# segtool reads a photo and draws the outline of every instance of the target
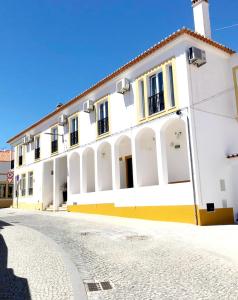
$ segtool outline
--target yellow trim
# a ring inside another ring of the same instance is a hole
[[[171,206],[161,206],[125,207],[115,207],[114,204],[91,204],[89,205],[69,205],[66,209],[70,212],[77,212],[93,214],[98,214],[116,216],[120,217],[135,218],[151,220],[167,221],[174,222],[178,222],[195,224],[195,220],[194,207],[193,205]]]
[[[80,145],[80,141],[79,138],[80,140],[79,128],[80,116],[79,112],[75,112],[77,113],[74,113],[68,117],[69,126],[68,141],[68,147],[71,149],[78,147]],[[74,145],[71,146],[70,144],[70,140],[71,126],[71,120],[76,117],[77,117],[78,119],[78,143]]]
[[[196,224],[194,205],[161,206],[125,207],[115,207],[114,204],[90,204],[88,205],[71,205],[67,206],[67,211],[72,212],[78,212],[92,214],[97,214],[113,216],[122,217],[133,218],[162,221],[171,222],[178,222],[185,223]],[[199,225],[206,225],[229,224],[234,224],[233,208],[224,208],[216,209],[215,212],[208,212],[204,209],[197,208],[198,219]]]
[[[96,139],[98,140],[106,137],[110,135],[111,135],[111,109],[110,96],[109,94],[105,96],[104,96],[101,98],[97,100],[96,100],[95,104],[96,122]],[[107,133],[100,135],[98,135],[98,105],[103,102],[105,101],[106,99],[108,102],[108,123],[109,129]]]
[[[199,216],[199,225],[217,225],[234,224],[234,217],[233,208],[219,208],[212,212],[207,212],[207,210],[205,209],[199,209],[198,218]]]
[[[13,200],[11,199],[0,199],[0,208],[7,208],[11,206],[13,202]]]
[[[42,210],[42,204],[41,202],[37,203],[32,203],[22,202],[18,202],[18,208],[17,205],[16,201],[14,201],[12,207],[15,208],[23,209],[28,210]]]
[[[177,81],[176,70],[176,59],[174,58],[170,58],[172,59],[167,60],[159,65],[140,76],[136,79],[136,84],[135,99],[137,115],[137,121],[138,123],[142,123],[165,115],[169,113],[176,112],[179,106],[178,95]],[[148,91],[149,83],[149,79],[152,75],[157,73],[161,69],[163,73],[164,91],[164,97],[165,109],[162,111],[152,115],[149,115],[148,106],[148,97],[149,93]],[[174,93],[175,101],[175,105],[174,107],[170,107],[168,103],[168,79],[166,75],[167,75],[167,67],[172,64],[173,72]],[[144,83],[145,113],[145,117],[143,118],[140,117],[140,110],[139,87],[139,83],[142,79]]]
[[[237,72],[238,70],[238,66],[237,66],[233,68],[233,78],[235,91],[236,101],[236,105],[237,115],[238,113],[238,76]]]

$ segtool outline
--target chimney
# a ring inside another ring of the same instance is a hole
[[[195,31],[200,34],[208,38],[211,38],[211,29],[209,11],[209,0],[192,0],[193,14],[194,15]]]

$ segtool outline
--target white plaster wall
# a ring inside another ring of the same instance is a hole
[[[53,161],[48,161],[43,164],[43,174],[42,187],[43,195],[42,193],[43,201],[43,208],[45,208],[49,206],[51,204],[53,204],[53,191],[54,187],[53,183],[54,175],[51,173],[54,172],[54,165]]]
[[[204,47],[207,57],[207,64],[199,68],[192,66],[188,67],[190,78],[190,115],[192,131],[192,142],[193,144],[196,169],[197,187],[199,190],[199,204],[205,208],[207,203],[213,202],[217,208],[223,207],[226,199],[228,207],[233,207],[236,200],[232,194],[233,184],[233,180],[229,170],[229,163],[226,157],[227,154],[237,152],[238,146],[238,140],[234,138],[237,134],[238,124],[235,119],[236,113],[235,106],[234,87],[230,62],[230,56],[224,54],[208,47]],[[226,188],[222,191],[220,185],[220,180],[224,180]]]
[[[111,190],[112,188],[112,164],[111,145],[108,143],[103,143],[99,148],[97,152],[97,167],[98,175],[97,173],[98,189],[100,191]]]

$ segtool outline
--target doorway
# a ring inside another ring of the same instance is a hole
[[[126,182],[127,188],[132,188],[134,187],[133,180],[133,167],[132,156],[127,156],[125,157],[126,169]]]

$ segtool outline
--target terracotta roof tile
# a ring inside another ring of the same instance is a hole
[[[230,55],[234,54],[236,52],[229,48],[206,37],[191,30],[186,28],[182,28],[161,41],[150,48],[127,63],[92,86],[65,104],[61,106],[38,121],[15,136],[8,140],[8,144],[19,138],[28,131],[32,129],[40,124],[45,121],[49,119],[77,101],[90,93],[125,71],[131,67],[165,46],[177,38],[182,35],[188,35],[194,38],[212,46]]]
[[[9,150],[0,150],[0,162],[10,162],[11,160],[11,158],[13,155],[13,151]],[[12,152],[12,156],[11,157],[11,152]]]

